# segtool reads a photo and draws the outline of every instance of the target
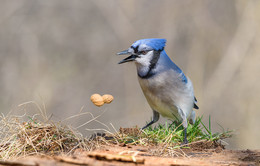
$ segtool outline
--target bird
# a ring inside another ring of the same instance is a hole
[[[194,109],[199,109],[196,98],[194,95],[193,85],[191,81],[175,63],[169,58],[164,49],[166,44],[166,39],[154,38],[147,39],[141,39],[136,41],[126,50],[117,53],[117,55],[131,55],[121,61],[117,64],[122,64],[128,62],[134,62],[137,70],[138,80],[144,95],[153,112],[153,116],[151,121],[142,128],[142,130],[155,123],[160,119],[160,115],[174,121],[176,120],[181,121],[184,128],[184,136],[183,143],[186,144],[188,143],[187,136],[187,130],[188,122],[194,125],[196,116]]]

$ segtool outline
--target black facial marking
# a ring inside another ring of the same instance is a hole
[[[134,48],[132,45],[131,47],[134,51],[135,54],[139,53],[138,52],[139,45]]]
[[[155,75],[154,71],[153,73],[152,70],[153,69],[155,68],[160,56],[160,54],[162,50],[155,51],[154,49],[154,53],[152,58],[150,62],[149,70],[146,75],[142,76],[141,76],[138,74],[139,77],[143,79],[147,79]]]
[[[154,51],[154,54],[152,60],[151,59],[149,68],[151,71],[154,67],[155,68],[156,65],[159,59],[161,51]]]

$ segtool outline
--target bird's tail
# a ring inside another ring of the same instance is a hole
[[[190,124],[194,124],[195,122],[196,114],[194,110],[192,110],[192,111],[189,118],[189,122]]]

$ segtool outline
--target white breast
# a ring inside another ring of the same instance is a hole
[[[158,112],[163,116],[173,120],[177,120],[175,119],[181,120],[181,119],[178,113],[177,107],[178,107],[182,109],[186,115],[186,117],[189,117],[192,110],[193,104],[193,94],[191,94],[189,88],[192,88],[192,86],[191,82],[188,84],[191,84],[191,87],[189,87],[190,85],[186,86],[182,86],[178,85],[178,80],[167,79],[167,80],[163,78],[168,78],[166,74],[170,74],[166,72],[164,73],[160,73],[160,75],[156,75],[152,78],[146,79],[139,78],[139,82],[145,96],[148,102],[152,109]]]

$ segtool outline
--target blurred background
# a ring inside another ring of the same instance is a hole
[[[260,149],[260,119],[260,85],[260,1],[254,0],[214,0],[188,0],[184,1],[174,0],[84,0],[21,0],[17,1],[1,0],[0,12],[0,105],[1,113],[6,114],[13,109],[13,113],[22,114],[22,109],[36,113],[34,104],[21,109],[18,105],[30,101],[36,101],[50,115],[52,119],[64,122],[78,128],[85,135],[89,134],[87,129],[105,129],[114,132],[113,128],[138,126],[143,127],[151,118],[152,112],[143,95],[138,83],[135,65],[132,63],[121,65],[116,64],[126,56],[117,56],[116,53],[128,48],[134,41],[144,38],[167,38],[166,52],[171,58],[192,80],[200,109],[196,111],[199,116],[204,115],[203,121],[207,124],[209,115],[211,116],[213,131],[221,131],[220,125],[226,129],[235,129],[235,136],[228,140],[228,148],[239,149],[245,148]],[[90,101],[90,97],[93,93],[112,94],[115,99],[111,104],[96,108]],[[89,112],[99,121],[91,121],[91,115],[87,114],[67,119],[80,113]],[[160,122],[165,123],[163,117]]]

